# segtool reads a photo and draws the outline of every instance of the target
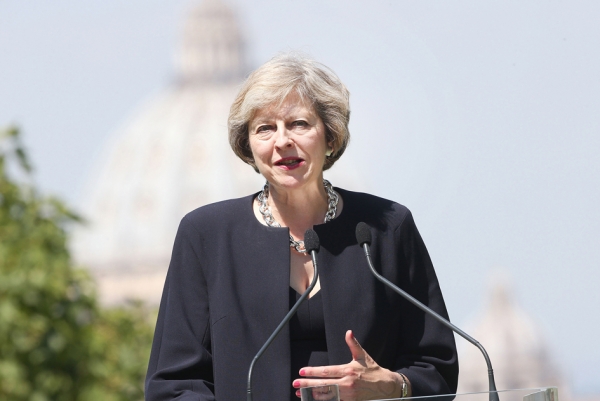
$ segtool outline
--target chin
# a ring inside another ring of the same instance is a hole
[[[270,181],[273,185],[288,189],[297,189],[313,183],[322,183],[322,176],[314,177],[298,176],[300,177],[289,176],[287,177],[278,177],[271,181]]]
[[[300,188],[306,183],[304,180],[300,180],[292,178],[288,179],[276,179],[272,181],[269,181],[272,185],[283,188],[288,189],[295,189]]]

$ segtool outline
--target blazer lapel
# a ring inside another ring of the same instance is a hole
[[[255,225],[250,225],[253,241],[251,249],[247,249],[243,257],[247,259],[238,263],[238,270],[235,276],[239,281],[238,286],[245,294],[239,294],[241,316],[248,330],[245,341],[252,349],[251,353],[256,354],[283,319],[289,310],[289,245],[287,228],[261,227],[257,230]],[[289,328],[287,324],[253,367],[253,392],[255,400],[289,400],[291,390],[290,373],[290,351]],[[249,236],[245,233],[241,238]],[[247,265],[251,262],[252,266]]]

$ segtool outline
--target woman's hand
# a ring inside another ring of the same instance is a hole
[[[347,401],[371,400],[401,397],[403,378],[397,373],[381,367],[368,355],[355,338],[351,330],[347,330],[345,339],[352,355],[352,361],[346,365],[301,368],[300,373],[301,379],[297,379],[292,384],[296,388],[315,386],[325,386],[337,384],[339,386],[340,400]],[[407,382],[409,393],[410,397],[410,383]],[[300,397],[299,389],[295,394]]]

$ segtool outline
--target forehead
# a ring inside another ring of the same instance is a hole
[[[315,109],[310,103],[305,101],[296,93],[291,93],[281,102],[277,101],[272,103],[265,107],[258,109],[251,120],[251,125],[260,122],[261,120],[277,118],[286,119],[284,118],[296,116],[299,114],[306,114],[312,116],[316,115]]]

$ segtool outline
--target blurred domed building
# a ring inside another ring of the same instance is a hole
[[[555,364],[550,351],[544,342],[541,330],[517,303],[508,283],[508,278],[501,276],[496,276],[491,289],[488,304],[482,316],[472,329],[466,331],[484,346],[490,357],[494,371],[497,390],[534,388],[548,386],[559,386],[559,398],[563,401],[570,399],[565,383]],[[487,366],[480,350],[461,339],[459,351],[460,371],[458,393],[481,392],[488,390]],[[500,398],[507,401],[511,401],[510,394],[504,394]]]
[[[89,268],[98,281],[101,299],[104,304],[114,304],[130,299],[140,299],[155,305],[159,302],[178,223],[185,214],[199,206],[225,199],[248,195],[261,189],[265,179],[236,157],[229,145],[227,135],[227,118],[230,106],[244,78],[250,70],[247,65],[244,40],[235,13],[222,0],[205,0],[191,10],[184,27],[182,44],[179,52],[175,82],[157,97],[146,104],[122,127],[115,132],[97,163],[97,168],[88,181],[89,190],[84,191],[84,201],[80,208],[89,222],[88,226],[74,233],[73,250],[77,262]],[[358,177],[353,169],[335,169],[327,174],[334,184],[352,188]],[[346,166],[354,164],[346,159]]]

